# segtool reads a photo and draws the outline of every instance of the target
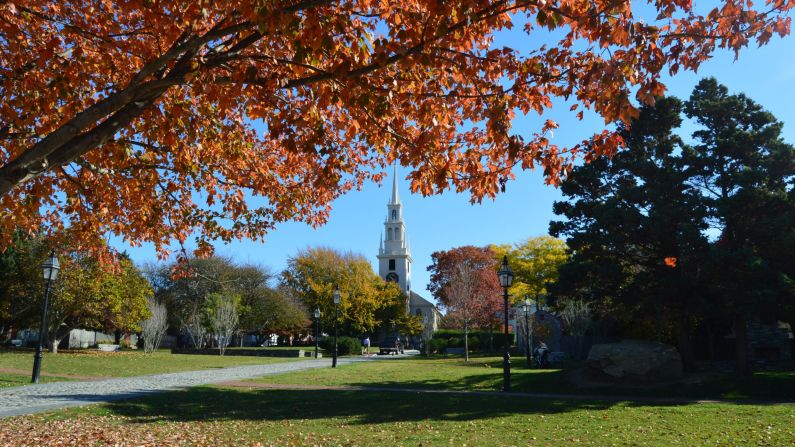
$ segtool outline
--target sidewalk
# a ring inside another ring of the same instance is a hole
[[[134,398],[153,393],[215,383],[244,380],[263,376],[310,369],[331,367],[331,358],[269,364],[242,366],[218,369],[161,374],[155,375],[74,382],[55,382],[0,389],[0,418],[46,411],[70,407]],[[368,357],[343,357],[338,359],[338,365],[346,365],[352,363],[385,359],[385,357],[372,356]]]

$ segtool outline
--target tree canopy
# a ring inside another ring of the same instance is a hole
[[[547,286],[558,279],[558,267],[569,259],[568,248],[564,241],[550,236],[539,236],[511,245],[491,246],[498,260],[507,255],[510,266],[514,272],[515,276],[509,292],[514,302],[521,300],[526,294],[536,300],[540,297],[547,294]]]
[[[351,253],[342,253],[333,249],[320,247],[303,250],[288,260],[288,267],[282,272],[281,283],[284,288],[299,299],[310,311],[319,306],[321,313],[321,326],[325,332],[333,327],[336,316],[333,295],[335,288],[339,289],[341,297],[338,307],[340,329],[344,334],[357,335],[383,329],[390,331],[394,329],[413,332],[419,329],[418,316],[408,316],[408,299],[404,292],[393,282],[386,282],[373,271],[370,262],[362,256]]]
[[[120,256],[111,264],[104,263],[90,253],[62,246],[59,258],[61,266],[57,279],[52,283],[48,316],[48,334],[52,349],[57,349],[57,344],[73,329],[116,331],[123,333],[138,331],[140,322],[148,317],[147,299],[152,296],[152,288],[147,280],[128,258]],[[35,328],[43,308],[44,283],[41,266],[48,257],[54,242],[41,237],[31,238],[18,237],[13,248],[7,251],[0,260],[0,315],[3,330],[0,335],[4,337],[13,335],[13,329]]]
[[[496,273],[498,266],[495,252],[489,247],[462,246],[445,251],[433,252],[432,263],[427,269],[431,274],[428,289],[447,312],[446,320],[460,323],[466,327],[475,326],[491,328],[500,323],[496,313],[502,309],[502,290]]]
[[[556,2],[513,0],[411,0],[395,2],[368,0],[288,0],[172,1],[31,0],[2,2],[0,14],[0,246],[9,247],[14,229],[56,231],[68,225],[79,243],[95,247],[92,236],[115,232],[135,244],[152,242],[162,256],[173,237],[181,243],[195,233],[199,255],[211,252],[210,239],[258,238],[284,220],[324,223],[333,198],[369,179],[381,180],[383,166],[396,160],[411,168],[411,190],[429,195],[451,188],[471,191],[473,201],[495,195],[513,170],[542,166],[550,183],[570,170],[574,157],[611,153],[624,143],[615,131],[605,130],[572,147],[557,147],[548,137],[556,122],[540,119],[537,129],[521,133],[510,124],[517,113],[545,115],[557,98],[574,100],[572,114],[592,109],[609,123],[637,116],[632,96],[644,103],[665,92],[660,75],[695,69],[718,48],[737,49],[789,33],[791,1],[771,0],[759,6],[740,0],[726,0],[702,15],[686,0],[658,0],[639,10],[628,0],[564,0]],[[532,38],[528,42],[552,41],[519,49],[493,46],[495,35],[517,26]]]
[[[782,123],[744,94],[730,94],[727,89],[712,78],[700,81],[687,101],[661,97],[654,106],[643,107],[639,118],[618,128],[629,147],[609,159],[602,159],[576,169],[560,188],[568,200],[555,203],[555,212],[567,219],[550,223],[551,234],[565,236],[573,252],[572,260],[562,266],[560,279],[554,288],[555,295],[583,298],[592,302],[596,313],[630,321],[635,328],[648,328],[658,338],[675,339],[687,365],[692,364],[691,333],[699,328],[724,333],[732,330],[736,339],[739,371],[747,372],[745,332],[749,318],[771,323],[779,319],[792,321],[795,302],[791,256],[795,241],[793,182],[795,178],[795,148],[781,139]],[[690,146],[674,133],[681,122],[683,113],[698,125]]]

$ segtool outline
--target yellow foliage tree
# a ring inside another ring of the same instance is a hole
[[[371,332],[385,325],[406,331],[411,333],[418,326],[407,313],[406,298],[397,285],[383,281],[373,270],[368,260],[363,256],[351,253],[344,253],[328,248],[310,248],[300,252],[288,261],[288,267],[282,274],[282,283],[311,310],[319,306],[322,312],[321,325],[325,328],[334,327],[335,309],[333,302],[333,293],[336,287],[340,289],[341,300],[338,308],[340,329],[342,333],[357,334]]]
[[[514,302],[520,301],[527,295],[537,300],[547,293],[547,285],[556,281],[558,277],[558,267],[569,259],[568,248],[564,241],[553,237],[544,235],[539,237],[530,238],[520,243],[491,246],[500,261],[503,256],[507,256],[510,266],[515,274],[514,280],[509,292]]]

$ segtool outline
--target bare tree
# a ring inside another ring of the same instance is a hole
[[[469,361],[469,353],[468,332],[473,323],[478,319],[483,306],[479,284],[479,271],[471,266],[467,261],[457,263],[446,287],[448,315],[459,323],[463,325],[464,333],[464,343],[465,361]]]
[[[216,294],[210,296],[211,303],[210,324],[213,336],[219,348],[219,354],[223,356],[238,325],[238,298],[233,296]]]
[[[208,334],[205,319],[206,321],[206,310],[202,307],[197,305],[191,307],[184,317],[180,319],[181,327],[189,336],[194,347],[201,350],[205,345]]]
[[[582,349],[582,341],[585,334],[591,323],[590,314],[590,309],[589,304],[582,300],[571,299],[565,302],[561,308],[559,315],[566,325],[571,335],[577,338],[577,357],[580,357]]]
[[[168,324],[167,311],[165,305],[157,302],[154,298],[148,298],[148,308],[151,314],[150,318],[141,322],[142,335],[144,342],[144,352],[149,353],[156,351],[160,346],[162,339],[166,332]]]

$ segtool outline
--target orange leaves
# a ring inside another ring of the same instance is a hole
[[[262,237],[279,222],[296,219],[315,225],[325,222],[332,199],[368,180],[380,178],[382,166],[395,160],[411,168],[412,190],[428,195],[451,189],[471,192],[473,202],[494,196],[514,168],[542,167],[550,184],[566,174],[577,156],[609,154],[624,142],[608,130],[573,148],[556,147],[551,134],[558,124],[542,120],[535,129],[513,129],[515,113],[546,115],[557,99],[575,102],[571,110],[581,120],[584,108],[600,114],[607,124],[637,115],[637,101],[648,102],[665,93],[660,71],[694,70],[718,47],[738,49],[754,38],[760,43],[789,32],[791,2],[772,2],[766,10],[738,0],[727,0],[705,17],[692,13],[690,0],[659,0],[652,15],[642,18],[629,2],[574,0],[507,3],[500,1],[386,1],[303,2],[267,1],[189,2],[180,10],[163,3],[73,1],[68,9],[51,0],[31,0],[0,5],[0,62],[0,134],[13,131],[19,138],[0,138],[0,190],[2,194],[1,235],[18,228],[28,232],[72,226],[78,235],[118,233],[134,242],[152,242],[163,255],[170,241],[195,237],[200,251],[206,253],[213,238]],[[530,51],[491,47],[495,35],[519,20],[531,37],[552,30],[559,42]],[[112,132],[100,133],[103,123],[112,124]]]
[[[664,258],[664,265],[671,268],[675,268],[677,265],[677,258],[675,257],[668,257]]]

